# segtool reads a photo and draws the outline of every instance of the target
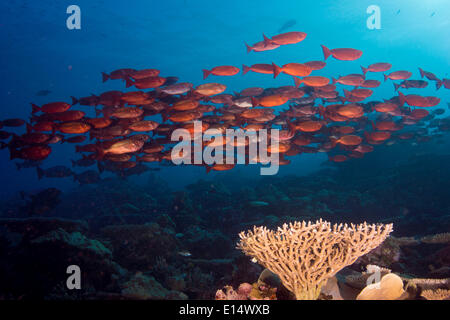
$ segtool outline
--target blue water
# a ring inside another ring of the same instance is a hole
[[[390,62],[395,70],[409,70],[415,73],[412,79],[419,79],[418,67],[434,72],[441,78],[448,77],[450,44],[448,35],[450,4],[448,0],[356,1],[205,1],[201,0],[145,1],[25,1],[18,0],[0,3],[0,31],[1,41],[0,78],[2,83],[0,93],[1,103],[0,118],[29,118],[31,102],[40,105],[50,101],[70,101],[70,96],[80,97],[112,90],[123,90],[122,81],[101,82],[101,73],[128,67],[137,69],[158,68],[163,76],[178,76],[181,81],[191,82],[195,85],[203,83],[201,70],[219,65],[236,65],[274,62],[280,64],[323,59],[321,43],[330,48],[343,47],[357,48],[364,52],[362,58],[351,63],[328,59],[326,69],[314,73],[328,77],[360,72],[360,65],[366,66],[376,62]],[[38,181],[34,169],[17,171],[6,149],[0,152],[0,173],[3,187],[0,196],[9,196],[21,190],[29,191],[49,186],[68,189],[77,185],[69,179],[50,179]],[[306,40],[298,44],[284,46],[272,51],[246,54],[244,42],[252,44],[262,39],[262,32],[269,36],[275,35],[280,27],[288,20],[295,20],[297,24],[285,31],[302,31],[308,34]],[[244,76],[224,77],[212,77],[207,80],[227,84],[227,94],[253,86],[272,87],[292,84],[292,78],[282,74],[275,80],[270,76],[250,72]],[[204,168],[162,168],[161,175],[174,187],[181,187],[206,175]],[[295,156],[290,166],[280,168],[279,175],[290,173],[303,174],[317,170],[326,158],[324,154]],[[72,145],[57,145],[43,167],[61,164],[69,165],[75,157]],[[81,30],[67,30],[66,25],[66,7],[76,3],[81,9]],[[366,25],[368,5],[377,4],[381,10],[381,30],[369,30]],[[372,99],[390,98],[394,93],[392,83],[388,81],[376,90]],[[237,169],[250,176],[258,176],[259,170],[251,166]],[[441,89],[439,93],[444,106],[449,99],[448,90]],[[434,85],[420,91],[424,95],[435,95]],[[35,96],[39,90],[52,90],[48,96]],[[382,74],[372,74],[370,78],[382,81]]]

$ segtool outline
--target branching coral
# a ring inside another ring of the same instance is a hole
[[[259,263],[279,276],[284,286],[294,294],[297,300],[310,300],[318,298],[322,286],[326,283],[327,279],[333,276],[340,270],[346,266],[353,264],[357,258],[369,252],[383,242],[392,230],[392,224],[384,225],[370,225],[366,223],[358,225],[333,225],[320,219],[314,223],[296,222],[284,225],[276,231],[269,230],[265,227],[255,227],[251,231],[239,233],[240,241],[237,246],[247,255],[256,259]]]
[[[450,290],[446,289],[438,289],[434,290],[426,290],[422,291],[421,296],[427,299],[428,300],[449,300],[450,298]]]

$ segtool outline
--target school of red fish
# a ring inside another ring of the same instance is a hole
[[[293,85],[274,88],[249,87],[233,94],[225,93],[226,86],[216,82],[208,82],[195,87],[190,82],[178,82],[177,77],[163,77],[157,69],[121,69],[102,74],[103,82],[121,79],[130,91],[111,91],[80,98],[73,97],[71,102],[52,102],[39,106],[32,104],[30,122],[19,119],[7,119],[0,122],[1,147],[10,149],[10,159],[25,159],[25,163],[17,164],[18,168],[36,166],[39,177],[63,177],[72,176],[81,183],[91,183],[98,180],[100,171],[107,170],[127,175],[146,172],[145,162],[166,163],[172,161],[171,149],[176,142],[171,141],[171,133],[178,128],[184,128],[193,133],[195,120],[202,120],[202,131],[213,128],[225,133],[226,129],[258,130],[280,128],[278,148],[267,147],[270,153],[279,153],[279,165],[290,164],[289,157],[304,153],[327,152],[330,161],[341,162],[354,158],[361,158],[377,145],[394,143],[399,140],[426,141],[431,140],[430,128],[435,136],[450,130],[450,118],[436,118],[446,111],[441,108],[431,108],[439,105],[440,97],[405,94],[408,88],[426,88],[431,80],[437,89],[450,89],[450,79],[440,79],[433,73],[419,69],[421,80],[412,80],[413,73],[406,70],[392,70],[391,63],[379,62],[361,68],[361,74],[350,74],[334,78],[314,75],[315,71],[325,68],[327,59],[332,58],[343,61],[354,61],[362,57],[363,51],[350,48],[330,49],[322,45],[323,61],[294,62],[279,66],[274,63],[261,63],[242,67],[242,74],[252,72],[277,76],[281,73],[293,76]],[[39,168],[41,161],[49,157],[56,143],[75,144],[75,151],[82,154],[82,158],[72,161],[73,166],[87,167],[97,164],[98,169],[76,174],[65,165],[44,169]],[[299,43],[308,36],[303,32],[289,32],[266,38],[251,46],[246,43],[247,53],[274,50],[281,46]],[[395,95],[382,101],[368,101],[381,82],[367,77],[375,73],[383,73],[385,81],[394,81]],[[223,65],[203,70],[203,78],[235,76],[241,71],[238,67]],[[232,169],[236,164],[222,164],[206,165],[207,170],[223,171]],[[26,126],[26,133],[19,135],[6,131],[6,127]],[[83,108],[94,108],[96,117],[88,117]],[[222,143],[237,146],[237,142],[224,139]],[[276,110],[276,107],[288,104],[288,110]],[[145,119],[157,115],[161,116],[159,121]],[[340,86],[344,94],[339,93]]]

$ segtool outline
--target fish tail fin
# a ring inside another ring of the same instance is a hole
[[[336,145],[339,141],[339,139],[335,137],[330,137],[330,142],[331,142],[333,147],[337,146]]]
[[[326,111],[326,107],[320,104],[318,106],[318,112],[320,116],[324,116],[324,115]]]
[[[394,87],[394,90],[397,91],[400,85],[396,83],[393,83]]]
[[[37,176],[38,174],[38,179],[41,180],[44,175],[44,170],[42,169],[38,166],[37,168],[36,166]]]
[[[326,46],[322,45],[321,46],[323,51],[324,59],[324,60],[328,60],[327,59],[331,54],[331,52]]]
[[[420,67],[418,68],[422,79],[424,77],[424,73],[423,68],[422,70]]]
[[[247,54],[249,53],[254,49],[246,43],[245,44],[247,50]]]
[[[298,88],[303,81],[303,80],[298,78],[294,76],[293,75],[295,87]]]
[[[242,69],[243,75],[244,75],[249,72],[251,68],[245,65],[242,65]]]
[[[102,162],[101,161],[97,161],[97,166],[99,173],[102,173],[104,170],[104,166]]]
[[[212,167],[210,166],[206,166],[206,173],[208,174],[212,169]]]
[[[368,71],[368,68],[366,68],[362,66],[361,65],[361,69],[364,75],[365,76]]]
[[[335,84],[337,81],[333,76],[332,79],[332,84]]]
[[[384,81],[384,82],[387,81],[388,77],[388,75],[384,74],[383,73]]]
[[[79,100],[76,98],[72,96],[71,97],[72,101],[72,105],[75,105],[79,103]]]
[[[271,45],[273,41],[264,34],[263,33],[264,45],[267,46]]]
[[[282,68],[281,68],[274,63],[272,61],[273,70],[274,80],[277,77],[282,70]]]
[[[346,98],[350,97],[351,96],[351,92],[345,89],[343,90],[344,92],[344,94]]]
[[[41,111],[41,108],[38,106],[32,103],[31,105],[32,107],[32,112],[33,114],[38,112]]]
[[[294,133],[295,135],[295,133],[297,129],[296,130],[296,125],[287,119],[286,121],[290,132]]]
[[[169,118],[169,114],[167,110],[165,110],[161,112],[162,122],[166,122]]]
[[[102,73],[102,81],[103,83],[107,81],[107,79],[108,81],[110,77],[107,73],[103,72]]]
[[[203,71],[203,80],[205,80],[211,73],[211,71],[206,69],[201,70]]]
[[[436,83],[436,90],[440,89],[441,85],[442,87],[443,81],[442,80],[438,80]]]

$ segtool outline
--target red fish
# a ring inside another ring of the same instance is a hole
[[[333,162],[344,162],[348,160],[348,157],[345,155],[337,155],[330,157],[329,156],[329,160]]]
[[[16,150],[12,149],[11,151],[10,158],[13,159],[19,158],[22,159],[33,160],[37,161],[46,159],[49,155],[51,152],[51,148],[47,146],[42,145],[38,145],[36,146],[31,146],[25,147],[21,149]]]
[[[431,107],[435,106],[440,103],[440,99],[436,97],[425,97],[418,95],[413,94],[411,95],[405,95],[400,92],[399,93],[399,101],[402,106],[405,102],[410,106],[419,107]]]
[[[422,70],[424,69],[419,68],[419,71],[422,78],[425,77],[429,80],[435,81],[439,81],[439,80],[436,75],[430,72],[426,71]]]
[[[364,76],[357,74],[349,74],[351,75],[343,76],[339,77],[337,80],[333,78],[333,83],[337,82],[338,83],[345,85],[354,86],[359,86],[364,83],[365,79],[364,80]]]
[[[72,96],[71,98],[72,100],[72,105],[81,104],[79,105],[88,106],[97,106],[99,103],[99,97],[98,97],[94,95],[90,95],[92,96],[80,98],[78,99]]]
[[[391,133],[388,131],[377,131],[375,132],[365,132],[366,139],[367,139],[370,144],[376,144],[381,143],[390,138],[391,137]]]
[[[110,79],[115,80],[122,79],[126,79],[128,76],[137,71],[134,69],[130,69],[124,68],[126,69],[119,69],[112,72],[109,75],[103,72],[102,74],[103,80],[103,82],[105,82]]]
[[[134,85],[136,88],[141,89],[145,89],[156,88],[162,86],[165,82],[166,80],[167,79],[159,76],[153,76],[145,78],[139,79],[138,79],[134,82],[132,82],[128,77],[126,81],[126,86],[127,88]]]
[[[362,143],[362,138],[356,135],[345,135],[336,140],[336,142],[342,144],[346,146],[356,146]]]
[[[239,93],[239,96],[246,97],[256,96],[262,94],[264,91],[264,89],[260,87],[251,87],[243,90]],[[269,65],[270,67],[272,66],[270,65]]]
[[[374,110],[378,111],[379,112],[391,112],[397,109],[398,109],[398,105],[397,105],[393,103],[387,102],[383,102],[385,103],[378,103],[378,104],[374,106]]]
[[[135,71],[128,74],[128,76],[135,80],[145,79],[146,78],[153,77],[157,77],[160,73],[160,71],[156,69],[142,69],[144,70]]]
[[[405,80],[411,77],[412,75],[412,73],[408,71],[400,70],[402,71],[397,71],[393,72],[388,75],[384,74],[384,81],[388,80],[386,79],[397,80]]]
[[[328,78],[321,76],[308,76],[301,79],[294,77],[294,81],[297,88],[301,83],[303,83],[308,86],[315,87],[322,87],[328,85],[330,81]]]
[[[273,69],[274,78],[275,78],[279,75],[278,74],[282,72],[287,74],[289,75],[301,77],[309,76],[311,74],[312,70],[310,67],[303,64],[297,63],[290,63],[286,64],[281,67],[277,66],[276,64],[272,63]]]
[[[321,70],[322,69],[326,66],[326,63],[323,61],[311,61],[304,63],[304,64],[310,67],[313,71],[317,70]]]
[[[273,65],[269,64],[255,64],[249,67],[245,65],[242,66],[243,73],[244,75],[249,72],[247,71],[252,71],[257,73],[268,74],[273,74]]]
[[[348,105],[344,105],[338,108],[337,111],[338,114],[347,118],[359,118],[363,116],[364,114],[363,108],[360,106],[354,104],[350,104]]]
[[[407,116],[415,120],[419,120],[428,116],[430,112],[424,109],[415,109],[411,111],[411,113]]]
[[[198,85],[200,86],[196,87],[195,92],[202,95],[209,96],[219,94],[225,91],[226,87],[225,85],[217,83],[205,83],[207,84]]]
[[[19,127],[25,124],[25,121],[22,119],[14,118],[12,119],[6,119],[2,121],[0,121],[0,127]]]
[[[26,129],[30,131],[32,130],[40,132],[48,132],[53,131],[54,126],[55,126],[54,122],[50,121],[40,121],[33,125],[28,129]]]
[[[443,78],[445,79],[439,80],[437,81],[436,86],[436,90],[441,89],[439,88],[443,85],[445,89],[450,89],[450,79],[449,79]]]
[[[261,42],[256,43],[252,46],[249,46],[249,45],[245,43],[247,49],[247,53],[251,52],[252,51],[259,52],[271,50],[278,48],[281,45],[273,44],[275,43],[267,44],[263,41],[259,41]]]
[[[88,132],[91,128],[92,127],[88,124],[83,122],[77,121],[73,121],[75,122],[67,122],[57,125],[57,130],[63,133],[72,134],[82,134]]]
[[[151,131],[157,128],[159,124],[159,123],[149,120],[145,120],[143,121],[139,121],[134,123],[127,128],[133,131],[142,132]]]
[[[377,80],[373,80],[369,79],[368,80],[364,80],[364,82],[359,86],[366,88],[375,88],[380,86],[381,82]]]
[[[32,104],[32,113],[36,113],[40,111],[41,111],[45,113],[57,113],[67,111],[71,106],[70,104],[63,102],[54,102],[52,103],[44,104],[44,105],[40,107],[36,106],[38,105]]]
[[[404,89],[415,88],[424,88],[428,86],[428,82],[421,80],[404,80],[401,84],[394,83],[394,87],[396,91],[400,88],[406,88]]]
[[[69,121],[74,121],[82,119],[85,115],[85,113],[81,111],[77,110],[69,110],[67,111],[61,112],[52,114],[52,118],[55,120],[64,122]]]
[[[272,107],[279,106],[286,103],[289,99],[289,98],[282,95],[272,95],[263,97],[260,98],[256,98],[252,97],[252,103],[255,108],[255,106]]]

